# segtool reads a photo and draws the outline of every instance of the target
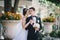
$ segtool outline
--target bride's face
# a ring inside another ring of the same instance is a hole
[[[30,15],[29,10],[27,10],[26,15],[29,16]]]

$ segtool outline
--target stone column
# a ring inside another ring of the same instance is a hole
[[[14,5],[14,7],[13,10],[14,8],[13,13],[16,13],[18,7],[19,1],[20,0],[15,0]]]
[[[39,7],[38,0],[32,0],[32,5],[36,10],[36,14],[37,14],[39,10],[38,11]]]
[[[1,5],[0,7],[0,13],[2,13],[2,11],[3,7]]]

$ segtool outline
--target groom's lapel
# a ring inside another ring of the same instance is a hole
[[[36,19],[36,23],[39,23],[39,20],[37,16]]]
[[[31,16],[26,19],[26,23],[27,23],[31,20],[29,19],[32,19],[32,16]]]

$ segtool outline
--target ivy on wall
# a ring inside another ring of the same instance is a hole
[[[57,6],[60,5],[60,0],[46,0],[49,1],[57,5]]]
[[[60,7],[60,0],[39,0],[39,3],[41,3],[52,6],[53,5],[57,5],[55,6]]]

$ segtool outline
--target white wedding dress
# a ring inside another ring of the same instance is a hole
[[[15,37],[15,38],[12,39],[14,40],[27,40],[27,37],[28,31],[22,28],[21,27],[23,26],[20,26],[21,30],[20,31]]]

